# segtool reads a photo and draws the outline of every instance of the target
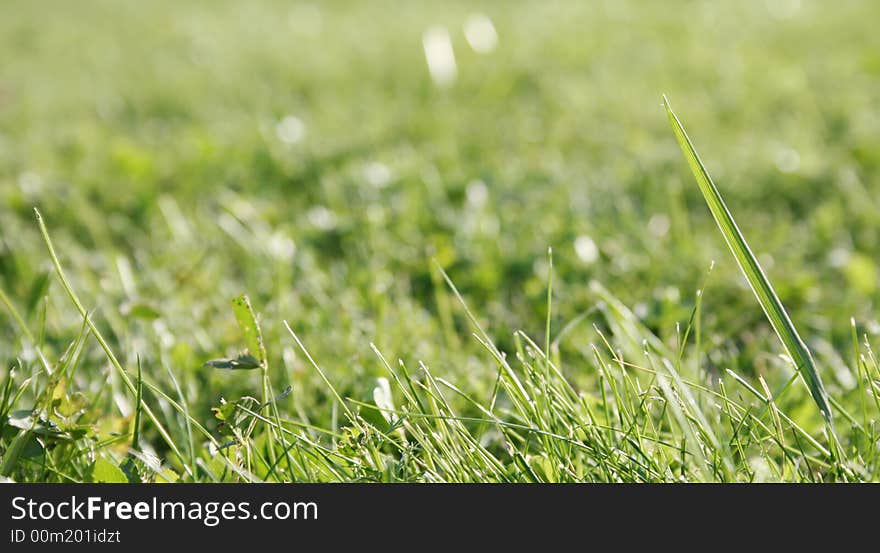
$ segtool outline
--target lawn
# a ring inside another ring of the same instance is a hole
[[[19,482],[285,481],[448,482],[880,481],[880,361],[870,348],[878,346],[880,285],[880,4],[866,1],[607,2],[31,2],[15,0],[0,7],[0,476]],[[667,95],[822,378],[833,422],[826,420],[795,354],[783,344],[727,245],[670,125],[661,95]]]

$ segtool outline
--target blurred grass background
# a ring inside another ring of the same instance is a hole
[[[850,316],[876,335],[880,214],[880,3],[764,0],[743,2],[164,2],[3,2],[0,26],[0,284],[36,329],[45,321],[45,348],[57,356],[77,334],[82,323],[53,279],[31,210],[40,207],[74,285],[129,368],[137,357],[161,381],[164,366],[174,369],[197,417],[208,419],[211,404],[259,389],[258,376],[202,368],[208,358],[234,354],[244,347],[228,302],[238,293],[248,292],[262,320],[277,387],[294,384],[289,410],[327,420],[326,391],[283,333],[281,319],[289,320],[344,394],[366,400],[381,368],[368,346],[372,340],[391,359],[423,360],[467,389],[487,393],[496,372],[429,263],[436,257],[503,347],[509,349],[514,328],[542,337],[546,309],[547,247],[554,247],[554,333],[597,303],[587,283],[596,279],[628,306],[661,338],[674,345],[676,323],[686,323],[711,261],[716,261],[704,298],[702,331],[709,374],[729,368],[751,375],[767,371],[780,349],[727,251],[681,158],[659,100],[668,93],[776,288],[830,377],[829,389],[848,386],[844,364],[851,360]],[[125,395],[98,348],[88,348],[78,388],[130,414]],[[455,55],[456,79],[444,86],[431,79],[423,39],[431,28],[446,29]],[[596,338],[587,316],[560,344],[573,380],[585,379],[577,362]],[[7,370],[18,356],[29,362],[12,318],[0,318],[0,355]],[[475,51],[464,31],[477,13],[490,20],[498,39],[491,51]]]

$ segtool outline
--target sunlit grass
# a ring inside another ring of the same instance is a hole
[[[831,12],[808,2],[786,11],[762,1],[689,7],[686,21],[674,4],[603,3],[461,4],[160,2],[11,4],[0,31],[0,227],[0,475],[18,481],[361,481],[468,482],[877,481],[880,372],[876,358],[880,214],[875,98],[880,39],[872,26],[878,8],[843,0]],[[687,139],[681,143],[698,180],[694,187],[656,98],[668,90],[723,192],[724,202]]]
[[[734,256],[764,312],[793,362],[806,383],[815,402],[825,418],[831,424],[832,414],[826,393],[811,353],[801,338],[760,264],[742,234],[678,118],[670,106],[668,100],[664,96],[664,105],[677,140],[723,237]]]

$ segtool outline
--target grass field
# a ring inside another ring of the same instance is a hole
[[[384,481],[450,482],[873,481],[880,479],[880,367],[876,354],[880,284],[880,3],[770,0],[742,2],[208,2],[4,2],[0,16],[0,477],[18,482],[161,481]],[[754,257],[791,321],[777,337],[773,306],[756,299],[681,149],[661,101],[667,94]],[[811,358],[827,395],[811,391],[806,360]]]

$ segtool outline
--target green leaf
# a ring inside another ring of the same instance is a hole
[[[760,305],[788,354],[806,383],[811,395],[826,421],[831,423],[832,415],[827,394],[810,352],[798,333],[766,275],[738,227],[681,123],[664,95],[664,104],[672,129],[716,223],[755,295]]]
[[[17,410],[10,413],[6,421],[9,426],[17,428],[21,430],[30,431],[38,435],[49,438],[66,440],[71,439],[70,435],[59,427],[57,423],[44,417],[34,418],[33,410]]]
[[[93,465],[92,476],[92,481],[96,483],[127,483],[128,479],[123,471],[113,463],[102,457],[98,457]]]
[[[143,481],[140,470],[137,463],[136,458],[129,454],[120,466],[120,468],[125,475],[128,483],[142,483]]]
[[[20,432],[12,442],[6,449],[0,463],[0,476],[9,476],[17,465],[19,459],[33,433],[28,430],[21,430]]]
[[[227,402],[221,398],[220,406],[211,408],[213,415],[221,422],[220,429],[224,431],[229,427],[241,428],[245,428],[253,418],[253,413],[258,413],[261,408],[261,404],[259,400],[250,396],[245,396],[234,402]]]
[[[236,406],[235,402],[230,403],[221,398],[221,402],[219,407],[212,407],[211,410],[216,418],[221,421],[231,420],[232,416],[235,411]]]
[[[31,433],[30,438],[26,442],[21,452],[21,457],[24,459],[35,459],[43,456],[45,452],[43,445],[40,441],[35,433]]]
[[[242,294],[232,300],[233,311],[244,337],[246,345],[249,351],[250,355],[257,359],[258,366],[262,366],[266,360],[266,352],[263,343],[262,333],[254,311],[247,295]]]
[[[207,366],[218,369],[241,370],[250,370],[259,368],[262,366],[259,360],[255,357],[246,353],[234,359],[220,358],[210,360],[204,363]]]
[[[11,412],[8,417],[7,424],[16,428],[23,430],[31,430],[35,425],[35,420],[33,416],[33,410],[29,409],[19,409]]]

